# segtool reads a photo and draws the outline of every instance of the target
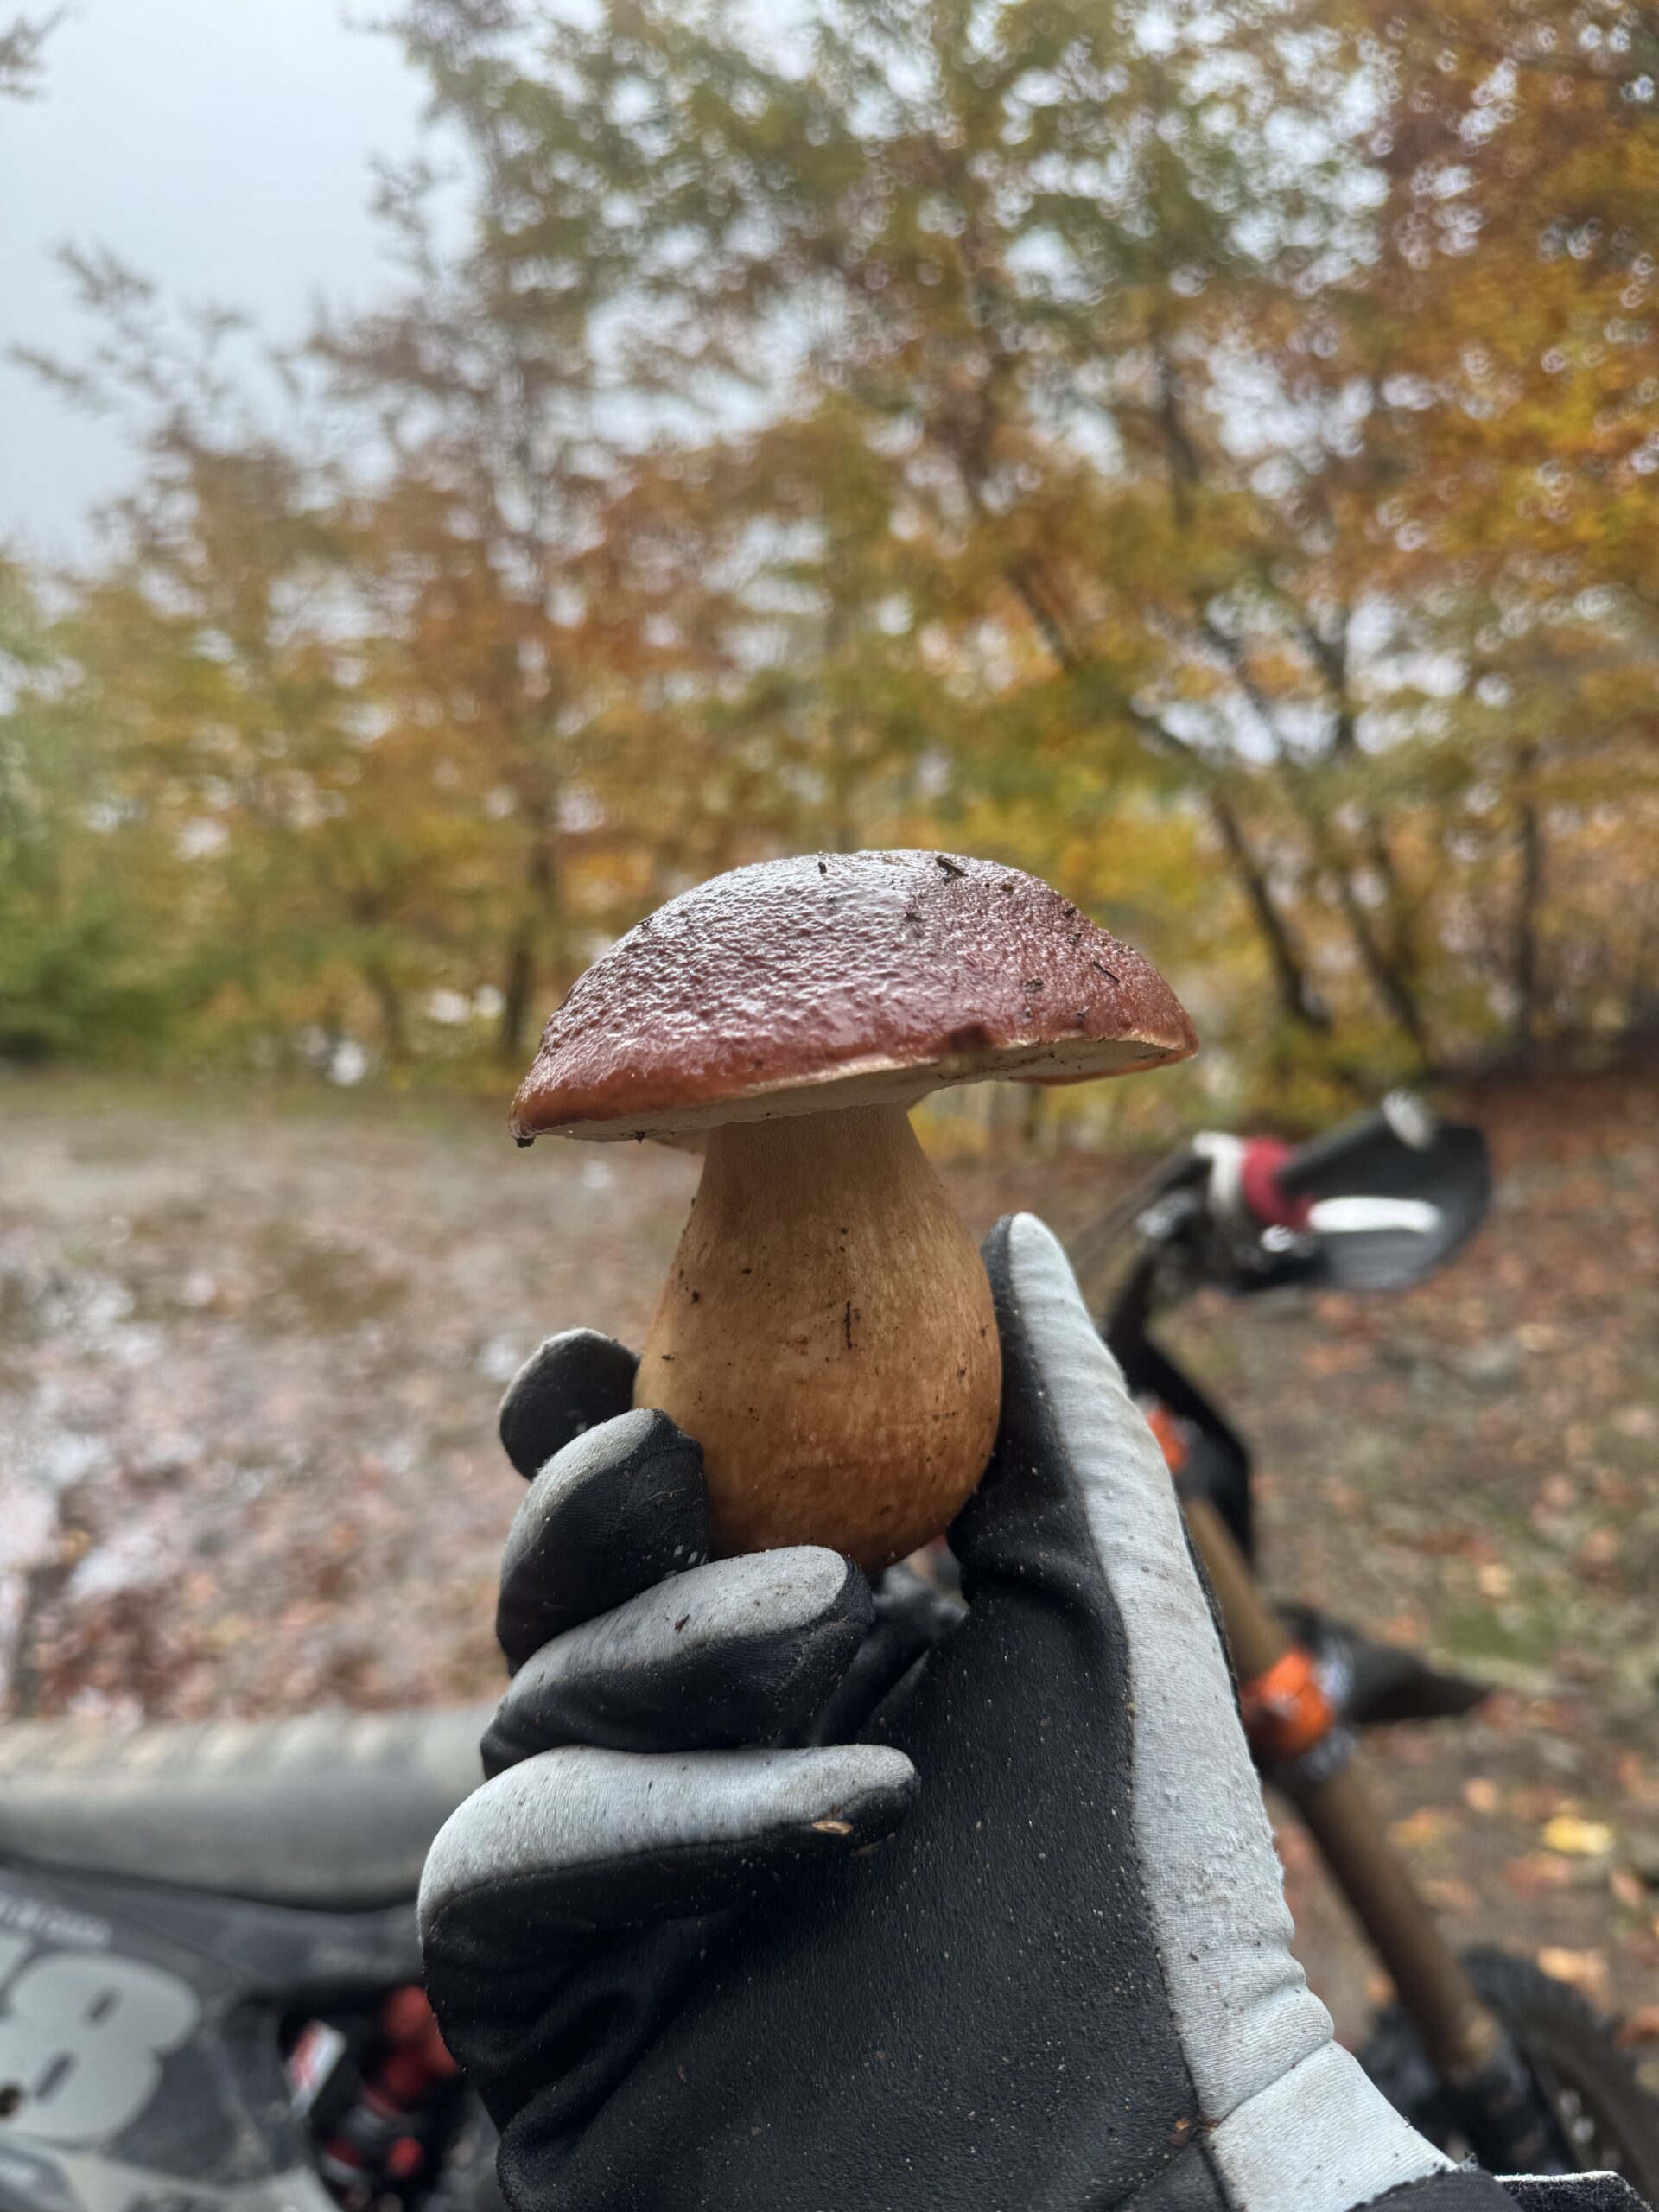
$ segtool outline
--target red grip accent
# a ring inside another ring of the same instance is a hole
[[[1293,1148],[1277,1140],[1260,1139],[1246,1140],[1240,1164],[1240,1194],[1246,1208],[1262,1227],[1280,1226],[1293,1230],[1306,1230],[1311,1219],[1312,1200],[1289,1197],[1281,1188],[1279,1178]]]

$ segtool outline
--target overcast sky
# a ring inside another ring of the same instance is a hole
[[[72,11],[49,40],[41,93],[29,103],[0,102],[0,337],[73,354],[86,335],[50,251],[60,241],[106,245],[175,296],[244,306],[276,338],[297,336],[316,297],[365,302],[386,282],[367,207],[374,154],[405,155],[416,142],[423,89],[391,40],[349,27],[348,19],[382,12],[371,0],[72,0]],[[24,371],[0,362],[0,537],[51,556],[86,544],[84,518],[92,505],[119,489],[130,467],[111,427],[70,411]]]

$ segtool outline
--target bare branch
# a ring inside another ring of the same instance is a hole
[[[61,10],[44,17],[19,15],[6,27],[0,29],[0,97],[29,98],[37,95],[42,67],[41,54],[46,40],[62,19]]]

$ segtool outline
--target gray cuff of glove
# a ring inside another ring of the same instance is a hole
[[[1345,2212],[1452,2165],[1387,2102],[1350,2054],[1332,2041],[1330,2015],[1310,1991],[1289,1947],[1293,1931],[1261,1792],[1236,1719],[1224,1655],[1185,1548],[1178,1504],[1160,1451],[1081,1301],[1063,1250],[1042,1224],[1026,1215],[1010,1225],[1009,1259],[1019,1306],[1040,1360],[1054,1428],[1077,1474],[1096,1554],[1128,1630],[1135,1714],[1133,1808],[1139,1855],[1173,2015],[1207,2128],[1203,2144],[1231,2202],[1260,2211]]]

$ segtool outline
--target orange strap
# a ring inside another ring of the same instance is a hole
[[[1247,1735],[1255,1751],[1272,1761],[1295,1759],[1320,1742],[1334,1725],[1337,1716],[1319,1682],[1313,1657],[1306,1650],[1293,1647],[1264,1672],[1240,1687],[1240,1704]]]

